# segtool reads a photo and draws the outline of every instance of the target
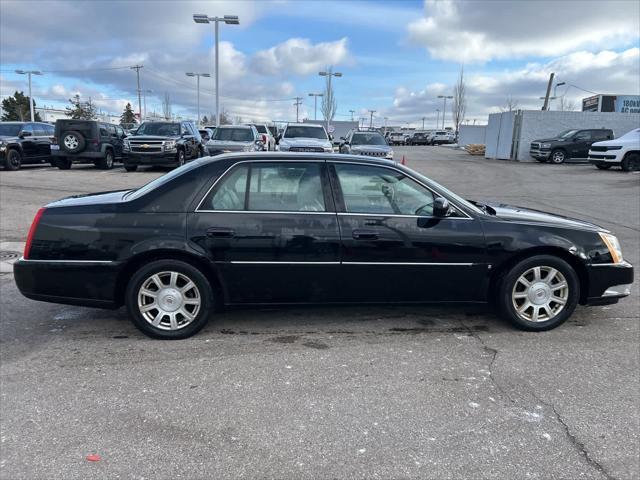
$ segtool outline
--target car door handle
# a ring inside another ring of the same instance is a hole
[[[206,232],[207,237],[218,238],[230,238],[234,237],[234,232],[232,229],[222,228],[209,228]]]
[[[354,230],[352,233],[352,237],[357,240],[375,240],[379,238],[379,234],[374,231],[368,230]]]

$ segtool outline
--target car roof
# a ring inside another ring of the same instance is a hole
[[[397,163],[392,160],[376,157],[357,155],[330,153],[300,152],[288,152],[275,151],[271,152],[246,153],[242,152],[222,154],[211,158],[207,163],[213,163],[222,160],[230,159],[247,160],[291,160],[295,159],[304,160],[322,160],[339,161],[353,163],[371,163],[389,166],[397,166]]]

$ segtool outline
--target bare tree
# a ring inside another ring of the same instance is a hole
[[[172,116],[172,104],[169,93],[165,91],[164,97],[162,103],[163,113],[164,117],[166,120],[170,120]]]
[[[333,119],[337,110],[337,103],[334,94],[332,83],[332,67],[328,67],[324,70],[329,74],[325,78],[326,83],[321,105],[321,110],[324,119],[326,123],[326,128],[328,129],[330,123]]]
[[[454,87],[452,112],[453,114],[453,120],[455,128],[455,132],[458,133],[460,124],[462,123],[465,117],[466,109],[466,85],[464,79],[464,67],[461,67],[457,83]]]
[[[500,107],[501,112],[509,112],[517,110],[519,105],[519,102],[512,97],[512,95],[508,95],[505,100],[505,101],[504,105]]]
[[[571,100],[567,100],[565,96],[561,96],[560,101],[558,105],[558,109],[561,111],[573,111],[577,110],[577,106],[575,101]]]
[[[223,107],[221,112],[220,113],[220,125],[229,125],[233,124],[233,122],[231,118],[231,116],[227,110]]]

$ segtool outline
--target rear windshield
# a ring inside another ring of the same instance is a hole
[[[22,125],[18,124],[0,124],[0,136],[17,136],[19,133],[21,129]]]
[[[306,138],[327,139],[327,136],[325,132],[324,128],[320,127],[296,126],[288,126],[285,131],[284,138],[291,138],[302,137]]]
[[[379,134],[375,134],[355,133],[352,138],[352,145],[386,145],[385,139]]]
[[[155,122],[153,123],[143,123],[138,129],[135,134],[136,136],[145,135],[168,136],[180,136],[180,125],[175,123],[167,123]]]
[[[214,140],[230,141],[243,142],[249,142],[253,141],[253,134],[251,129],[247,128],[218,128],[215,133],[213,137]]]

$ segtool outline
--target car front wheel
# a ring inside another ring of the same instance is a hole
[[[521,261],[510,269],[500,282],[498,296],[498,305],[503,316],[512,323],[522,329],[532,331],[542,331],[552,329],[565,322],[571,315],[577,306],[580,294],[580,287],[577,275],[573,268],[565,261],[558,257],[543,255],[539,255]]]
[[[177,260],[158,260],[145,265],[134,274],[127,287],[126,296],[126,305],[132,321],[137,328],[150,337],[162,339],[181,339],[189,337],[201,330],[206,324],[214,306],[213,293],[208,281],[201,271],[188,263]]]
[[[628,153],[623,160],[621,166],[622,170],[626,172],[631,171],[636,171],[640,170],[640,154],[636,153]]]
[[[178,150],[177,157],[177,167],[180,167],[184,165],[185,163],[185,154],[184,150],[180,149],[182,150]]]
[[[17,150],[13,148],[8,150],[6,157],[5,164],[5,169],[13,171],[18,170],[21,166],[21,153]]]
[[[563,150],[557,149],[559,150],[554,150],[551,154],[550,159],[552,163],[557,164],[561,164],[565,162],[566,158],[566,154],[564,150]]]

